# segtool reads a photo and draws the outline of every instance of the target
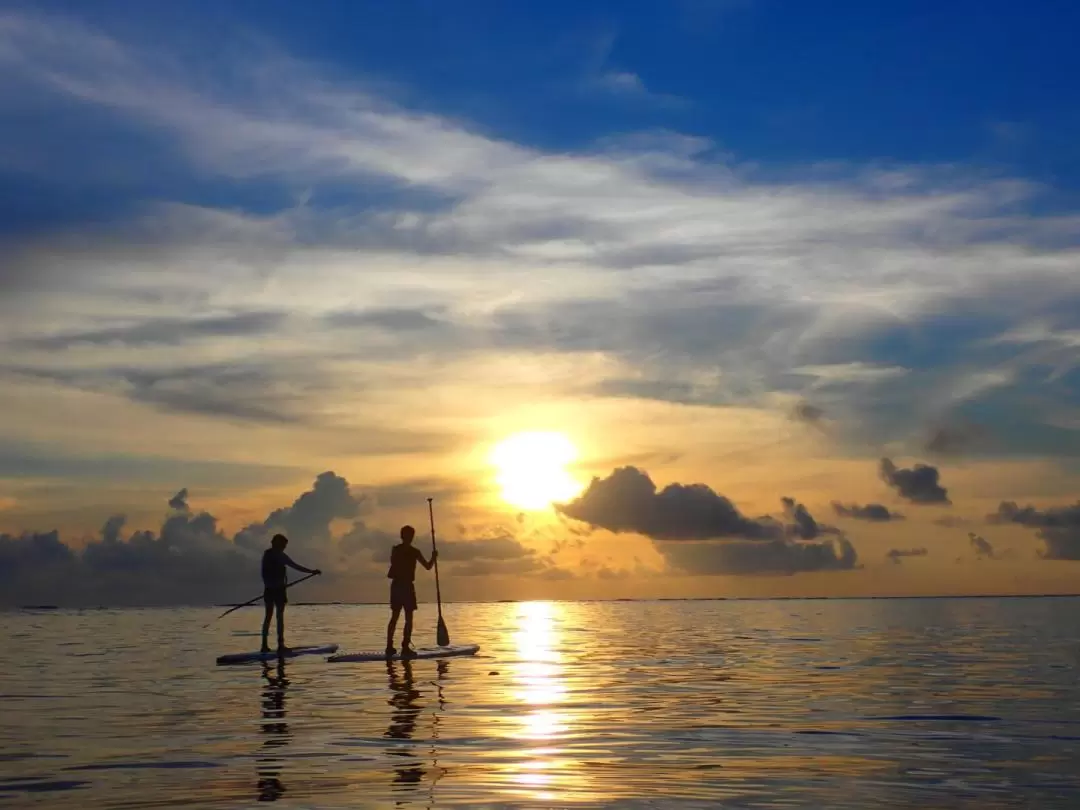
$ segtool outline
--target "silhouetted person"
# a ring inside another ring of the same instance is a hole
[[[287,601],[287,576],[286,567],[290,567],[302,572],[312,574],[321,574],[320,570],[307,568],[296,563],[284,552],[289,540],[282,534],[276,534],[272,539],[270,548],[265,551],[262,560],[262,576],[264,587],[265,616],[262,628],[262,645],[260,650],[264,653],[269,652],[268,635],[272,615],[276,609],[278,648],[279,653],[286,653],[290,650],[284,643],[284,612]]]
[[[433,550],[431,561],[427,560],[419,550],[412,545],[416,530],[412,526],[406,525],[400,531],[401,543],[393,547],[391,553],[391,562],[387,577],[391,579],[390,596],[391,617],[387,629],[386,651],[387,658],[397,653],[393,645],[396,625],[401,611],[405,611],[405,621],[402,640],[402,657],[413,653],[410,647],[413,624],[413,613],[418,608],[414,583],[415,577],[415,567],[418,560],[428,571],[432,568],[438,552]]]

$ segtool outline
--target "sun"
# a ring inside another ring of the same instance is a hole
[[[582,486],[571,477],[565,467],[577,458],[577,449],[565,435],[555,432],[523,432],[511,436],[498,443],[491,451],[490,460],[496,470],[496,482],[500,485],[502,498],[510,505],[525,510],[542,510],[557,502],[565,502],[579,493]]]

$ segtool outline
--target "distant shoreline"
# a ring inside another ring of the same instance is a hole
[[[1080,593],[1048,593],[1044,594],[997,594],[951,595],[830,596],[778,597],[671,597],[600,599],[470,600],[444,601],[444,604],[514,604],[532,602],[584,603],[589,604],[679,602],[756,602],[855,601],[970,600],[1071,599],[1080,598]],[[69,607],[48,604],[0,607],[0,611],[51,612],[70,610],[103,610],[194,609],[222,609],[238,607],[238,603],[216,603],[212,604],[138,605],[108,605]],[[386,601],[371,602],[367,601],[349,602],[334,601],[330,602],[293,602],[290,607],[361,606],[386,606]],[[248,605],[251,610],[262,609],[262,605]]]

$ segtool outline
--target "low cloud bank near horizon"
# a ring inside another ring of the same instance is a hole
[[[390,548],[399,541],[398,533],[369,526],[364,520],[373,507],[366,493],[356,493],[344,478],[330,471],[318,475],[311,487],[287,506],[272,511],[264,520],[249,524],[229,537],[221,530],[216,516],[192,508],[186,487],[167,500],[168,511],[159,529],[124,532],[128,521],[121,513],[108,518],[97,535],[78,548],[63,541],[58,531],[0,534],[0,606],[51,604],[62,606],[100,606],[199,604],[231,602],[261,588],[259,561],[273,534],[280,532],[290,538],[288,553],[298,564],[323,570],[323,582],[313,582],[308,593],[350,586],[364,596],[385,591]],[[465,577],[525,575],[553,581],[574,576],[557,565],[552,556],[534,550],[508,531],[496,528],[477,531],[472,537],[439,540],[440,561],[451,575]],[[350,528],[338,536],[331,531],[334,523],[351,520]],[[290,571],[290,579],[296,579],[300,572]]]
[[[670,484],[660,491],[646,472],[632,466],[618,468],[605,478],[594,478],[578,498],[555,507],[562,515],[614,533],[634,533],[648,537],[670,566],[685,573],[746,575],[753,574],[785,575],[808,571],[855,569],[858,561],[854,546],[837,528],[819,524],[804,505],[787,496],[780,499],[787,522],[768,516],[750,518],[742,514],[731,500],[703,484]]]

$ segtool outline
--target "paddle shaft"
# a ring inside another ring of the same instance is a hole
[[[248,606],[264,598],[263,594],[260,595],[242,604],[237,605],[229,609],[206,625],[205,627],[222,618],[230,613],[243,607]],[[286,584],[286,588],[292,587],[294,585],[316,576],[316,574],[312,573],[302,578]]]
[[[441,596],[437,556],[434,560],[434,566],[436,583],[437,597],[437,610],[440,621],[442,620],[441,607]],[[428,497],[429,511],[429,516],[431,531],[433,555],[435,557],[436,548],[435,527],[433,513],[433,499]]]
[[[433,499],[428,497],[429,511],[429,517],[431,529],[433,557],[433,562],[435,571],[437,600],[438,621],[437,622],[437,636],[436,641],[439,646],[448,646],[450,642],[449,634],[441,612],[441,593],[437,557],[434,517],[433,516]]]

